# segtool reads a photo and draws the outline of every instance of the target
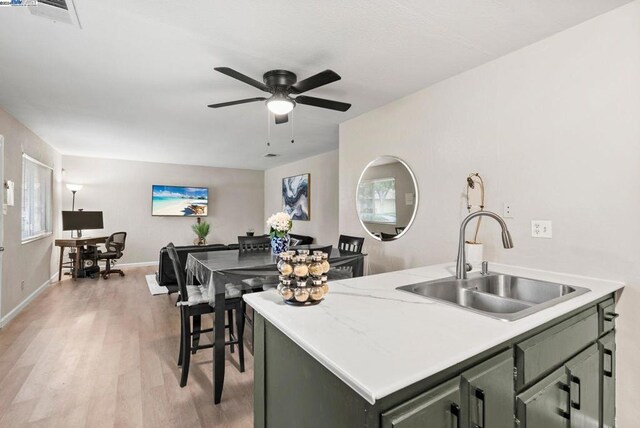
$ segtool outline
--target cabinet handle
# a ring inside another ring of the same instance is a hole
[[[461,428],[460,411],[460,406],[454,402],[453,401],[450,405],[450,412],[456,419],[456,428]]]
[[[605,321],[611,322],[612,321],[620,316],[620,314],[613,312],[606,312],[604,317]]]
[[[570,396],[570,389],[569,385],[567,385],[561,382],[558,382],[558,387],[563,391],[568,393],[568,403],[567,409],[570,410],[571,397]],[[558,413],[564,418],[568,420],[570,420],[570,415],[569,411],[565,411],[559,408],[558,409]]]
[[[610,370],[603,370],[603,372],[604,376],[612,378],[613,376],[613,351],[605,348],[603,351],[603,354],[610,357]],[[604,362],[603,360],[603,364],[604,366]]]
[[[572,375],[570,375],[570,382],[575,383],[578,387],[578,400],[579,401],[575,402],[571,400],[571,407],[577,410],[580,410],[581,406],[581,381],[579,377]]]
[[[477,400],[481,402],[482,404],[482,425],[479,425],[475,424],[474,428],[486,428],[486,407],[485,394],[483,390],[479,388],[475,388],[475,392],[474,394]]]

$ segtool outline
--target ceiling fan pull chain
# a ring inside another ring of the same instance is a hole
[[[291,143],[292,145],[295,141],[294,140],[294,114],[293,109],[290,113],[291,131]]]
[[[267,108],[267,122],[268,132],[267,142],[266,144],[268,148],[270,146],[270,142],[271,134],[270,129],[271,119],[269,110]]]

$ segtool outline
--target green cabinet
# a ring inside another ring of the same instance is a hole
[[[460,381],[456,378],[441,385],[389,411],[382,414],[382,428],[462,428],[461,415],[461,402]]]
[[[516,399],[516,415],[520,428],[569,428],[570,416],[570,396],[570,392],[568,382],[568,376],[563,366],[534,385],[526,391],[518,395]]]
[[[513,352],[508,350],[464,372],[459,376],[387,412],[382,414],[382,428],[411,428],[415,427],[442,428],[457,427],[498,428],[512,428],[514,423],[513,410],[514,395],[513,382]]]
[[[615,332],[612,331],[599,339],[598,343],[600,358],[600,381],[601,403],[602,412],[601,413],[601,422],[600,426],[603,428],[615,428],[615,378],[616,374],[615,359],[616,355]]]
[[[600,354],[596,344],[593,344],[584,351],[569,361],[566,365],[570,389],[570,419],[572,428],[598,428],[600,420]]]
[[[516,386],[519,390],[535,382],[555,367],[561,365],[574,355],[579,352],[591,343],[595,342],[598,336],[598,314],[595,306],[585,311],[544,331],[518,343],[515,347],[517,373]]]
[[[510,349],[462,373],[463,415],[464,426],[484,428],[512,428],[514,424],[513,408],[514,404],[513,371],[514,364],[513,359],[513,353]]]
[[[370,403],[260,315],[255,316],[254,395],[255,428],[283,428],[303,426],[307,428],[353,428],[357,427],[378,428],[615,428],[615,318],[615,302],[611,295],[544,325],[382,398]]]

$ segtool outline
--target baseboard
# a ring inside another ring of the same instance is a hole
[[[112,266],[123,267],[136,267],[153,266],[157,266],[159,262],[157,261],[148,261],[150,262],[145,262],[125,263],[117,263]]]
[[[14,318],[32,301],[47,287],[51,285],[53,281],[57,276],[57,271],[44,283],[38,288],[34,291],[25,299],[6,315],[0,319],[0,328],[3,328],[5,326]]]

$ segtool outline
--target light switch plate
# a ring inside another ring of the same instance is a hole
[[[548,220],[532,220],[531,225],[531,236],[537,238],[552,238],[552,221]]]

